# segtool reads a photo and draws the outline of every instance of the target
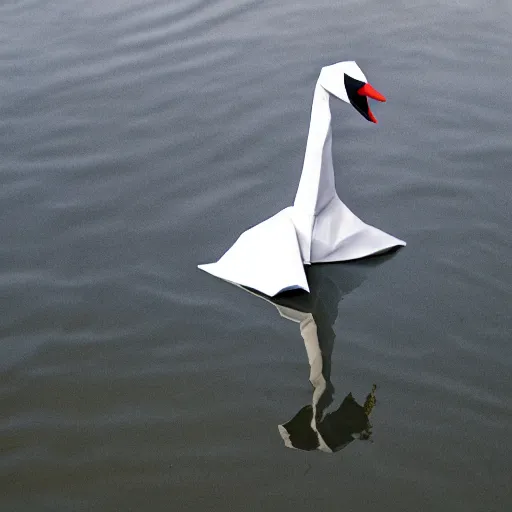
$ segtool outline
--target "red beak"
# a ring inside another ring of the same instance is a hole
[[[364,84],[360,89],[358,89],[357,93],[362,96],[366,96],[381,102],[385,102],[386,98],[380,93],[376,90],[368,83]]]
[[[386,98],[368,83],[359,88],[357,92],[359,95],[368,97],[376,100],[381,102],[385,102]],[[377,123],[377,120],[368,106],[368,113],[369,117],[372,122]]]

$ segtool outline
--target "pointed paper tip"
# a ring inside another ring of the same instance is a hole
[[[370,121],[376,124],[378,124],[378,121],[369,107],[368,108],[368,116]]]
[[[359,95],[368,97],[376,100],[381,102],[385,102],[386,98],[379,92],[375,89],[368,83],[367,83],[361,87],[357,92]]]

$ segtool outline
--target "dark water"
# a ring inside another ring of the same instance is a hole
[[[4,511],[246,510],[457,511],[507,511],[512,509],[512,339],[512,199],[512,101],[511,97],[512,9],[509,2],[443,2],[312,1],[5,0],[0,7],[0,318],[0,509]],[[388,103],[374,107],[381,124],[366,123],[351,107],[333,102],[334,157],[340,196],[366,221],[408,241],[408,246],[383,263],[317,267],[319,280],[328,284],[318,331],[330,333],[334,410],[350,392],[359,405],[377,384],[370,440],[356,440],[334,454],[291,450],[285,446],[277,428],[311,402],[308,359],[297,324],[280,318],[275,306],[197,270],[196,264],[216,260],[243,230],[292,203],[301,168],[314,84],[321,66],[349,58],[357,61],[375,87],[388,96]]]

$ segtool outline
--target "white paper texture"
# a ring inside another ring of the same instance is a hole
[[[203,270],[218,277],[259,291],[269,296],[273,296],[285,290],[299,288],[309,292],[309,288],[304,270],[294,225],[289,215],[290,210],[286,209],[265,221],[244,232],[235,243],[222,257],[218,262],[199,266]]]
[[[300,288],[309,291],[303,265],[312,263],[346,261],[378,254],[398,246],[406,246],[405,242],[363,222],[340,200],[336,192],[332,153],[332,141],[330,96],[334,95],[345,102],[349,102],[344,83],[345,73],[366,84],[366,78],[354,61],[337,63],[323,68],[315,88],[310,123],[303,168],[294,204],[262,223],[244,232],[218,262],[198,267],[222,279],[254,289],[271,296],[288,289]]]

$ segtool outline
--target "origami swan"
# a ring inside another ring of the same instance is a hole
[[[332,141],[331,114],[329,100],[332,95],[351,105],[369,121],[377,122],[368,105],[368,97],[381,101],[386,99],[368,83],[364,74],[354,61],[345,61],[322,68],[314,93],[309,131],[302,173],[293,206],[286,208],[269,219],[245,231],[228,251],[215,263],[199,265],[200,269],[222,279],[257,290],[271,297],[286,290],[301,289],[310,292],[303,264],[353,260],[381,253],[398,246],[406,246],[405,242],[363,222],[340,200],[336,192],[332,155]]]

